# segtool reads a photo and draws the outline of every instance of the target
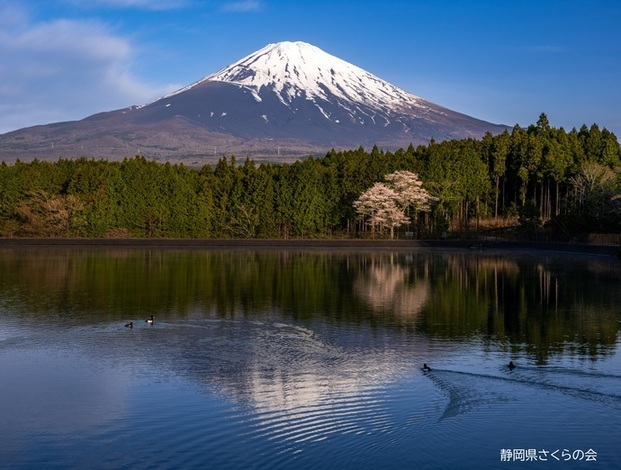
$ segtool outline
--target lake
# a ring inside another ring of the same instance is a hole
[[[574,254],[444,250],[240,249],[36,248],[0,248],[0,469],[186,469],[386,469],[577,468],[610,469],[621,467],[621,262],[611,257]]]

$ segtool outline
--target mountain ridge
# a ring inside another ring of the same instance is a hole
[[[286,41],[269,45],[191,84],[150,103],[91,115],[82,120],[31,127],[0,135],[0,158],[32,155],[40,158],[54,150],[52,158],[82,156],[120,158],[138,153],[150,157],[168,159],[207,159],[228,154],[264,156],[323,154],[331,149],[376,145],[388,149],[456,138],[481,137],[487,132],[498,133],[509,127],[490,123],[438,106],[389,83],[366,71],[307,43]]]

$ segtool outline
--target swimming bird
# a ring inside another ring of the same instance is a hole
[[[423,371],[430,371],[432,370],[425,362],[423,366]]]
[[[154,317],[155,316],[151,315],[150,319],[145,320],[147,323],[152,325],[154,322]]]
[[[514,361],[510,361],[509,365],[508,363],[508,367],[511,371],[512,370],[517,367],[516,366],[513,362]]]
[[[133,328],[133,322],[128,322],[130,323],[125,324],[125,327],[130,328],[130,329]]]

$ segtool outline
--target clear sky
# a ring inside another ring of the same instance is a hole
[[[356,0],[287,0],[0,0],[0,133],[32,125],[83,118],[94,113],[147,103],[216,71],[270,43],[288,40],[308,42],[412,93],[440,105],[493,123],[528,125],[536,122],[540,113],[545,112],[553,126],[569,129],[596,123],[621,137],[621,0],[574,1],[562,0]]]

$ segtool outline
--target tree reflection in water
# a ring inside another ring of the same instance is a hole
[[[621,303],[621,267],[616,260],[592,257],[518,253],[402,251],[216,250],[108,249],[61,248],[57,249],[0,249],[0,301],[19,315],[63,318],[62,322],[79,323],[95,315],[102,321],[126,321],[130,311],[138,319],[153,314],[159,319],[212,315],[221,318],[270,316],[276,311],[301,321],[315,320],[355,324],[370,324],[375,328],[401,327],[408,331],[458,342],[474,338],[512,352],[524,352],[543,365],[551,355],[566,353],[593,358],[613,351],[619,328],[618,307]]]

